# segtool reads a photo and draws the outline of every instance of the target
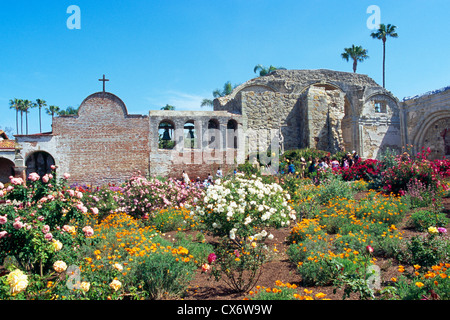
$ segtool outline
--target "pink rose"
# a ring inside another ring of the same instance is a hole
[[[28,177],[28,179],[32,181],[36,181],[40,179],[40,176],[35,172],[31,173],[30,173]]]
[[[90,209],[92,210],[91,211],[95,214],[97,215],[99,212],[98,208],[94,207]]]
[[[49,177],[47,174],[42,177],[42,181],[45,183],[48,183],[49,179]]]
[[[74,190],[69,189],[68,191],[67,189],[67,191],[71,197],[74,197],[75,193]]]
[[[50,167],[53,171],[54,169],[55,171],[56,167],[55,165],[51,165]]]
[[[50,233],[46,233],[44,236],[45,239],[49,241],[51,241],[53,238],[52,234],[49,232]]]
[[[23,180],[22,178],[18,178],[10,177],[10,182],[14,185],[19,185],[23,184]]]
[[[4,216],[0,216],[0,224],[5,224],[7,221],[7,216],[6,215]]]
[[[46,234],[50,231],[50,227],[48,225],[44,225],[42,229],[42,231],[45,235]]]
[[[85,226],[82,230],[85,234],[86,237],[89,237],[93,235],[94,233],[93,229],[91,229],[93,228],[89,226]]]
[[[70,174],[68,173],[64,173],[63,178],[67,180],[68,179],[70,178]]]
[[[0,239],[4,237],[8,234],[7,231],[0,231]]]
[[[13,227],[18,230],[22,228],[23,227],[23,223],[19,220],[17,220],[13,223]]]

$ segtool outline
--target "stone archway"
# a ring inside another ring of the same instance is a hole
[[[431,152],[428,159],[441,159],[444,157],[450,158],[450,112],[437,112],[424,120],[422,125],[418,131],[413,142],[415,152],[421,152],[422,148],[426,149],[430,148]]]
[[[34,172],[38,173],[41,177],[46,174],[52,172],[51,166],[55,164],[55,160],[48,152],[42,151],[37,151],[28,155],[26,158],[25,164],[27,168],[26,173],[27,177],[30,173]]]
[[[6,158],[0,157],[0,182],[5,183],[10,182],[9,177],[15,175],[14,170],[14,166],[15,168],[14,162]]]

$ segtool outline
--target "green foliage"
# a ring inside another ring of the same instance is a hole
[[[158,299],[167,298],[182,297],[190,281],[191,281],[195,274],[196,267],[194,263],[179,262],[176,256],[159,252],[144,256],[140,264],[138,264],[134,270],[134,277],[138,283],[140,283],[146,295],[151,299]]]
[[[222,279],[230,288],[237,292],[245,292],[251,289],[257,282],[261,273],[261,267],[269,258],[269,253],[266,246],[254,242],[250,243],[246,242],[238,244],[227,239],[221,239],[215,249],[215,253],[217,258],[211,265],[212,269],[211,273],[217,281]]]
[[[436,213],[431,211],[425,210],[419,210],[412,213],[409,219],[409,224],[415,229],[420,232],[426,231],[429,227],[433,226],[440,227],[445,227],[450,221],[444,213]]]
[[[320,187],[318,191],[319,193],[316,198],[320,204],[324,204],[328,203],[332,199],[337,198],[337,197],[350,199],[354,197],[355,192],[353,188],[351,188],[349,182],[344,181],[341,176],[337,175],[329,174],[322,179],[321,178]]]
[[[406,252],[402,252],[401,257],[402,261],[406,261],[410,264],[415,264],[426,267],[430,267],[444,261],[449,261],[450,245],[449,239],[445,236],[429,234],[425,236],[414,236],[408,242],[406,248]]]

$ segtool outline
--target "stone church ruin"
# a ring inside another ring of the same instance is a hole
[[[46,172],[51,165],[56,164],[61,172],[70,172],[70,182],[97,185],[123,182],[138,170],[141,174],[180,178],[184,169],[193,180],[197,177],[205,178],[209,173],[214,174],[219,167],[225,172],[233,169],[254,152],[265,152],[276,144],[282,150],[308,148],[316,148],[334,153],[342,150],[357,151],[362,158],[375,158],[387,148],[399,151],[407,145],[413,145],[414,151],[420,151],[422,147],[431,147],[433,158],[450,157],[450,87],[401,101],[366,75],[328,70],[277,70],[265,76],[252,79],[236,87],[231,94],[214,100],[213,111],[186,111],[152,110],[146,115],[129,114],[124,102],[114,94],[104,91],[95,93],[87,97],[81,104],[77,115],[59,116],[53,119],[52,132],[47,133],[15,136],[17,149],[3,150],[0,143],[0,172],[7,171],[25,175],[31,170],[37,172]]]

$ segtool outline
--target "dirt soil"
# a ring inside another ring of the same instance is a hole
[[[276,279],[284,283],[296,284],[299,290],[299,294],[303,294],[303,289],[313,290],[310,296],[320,292],[326,294],[325,298],[333,300],[342,300],[343,294],[343,290],[339,288],[333,294],[334,287],[330,286],[323,286],[307,287],[303,286],[301,276],[297,273],[294,265],[290,262],[286,251],[289,245],[286,240],[289,235],[290,228],[270,230],[275,237],[268,243],[271,247],[275,245],[278,251],[274,258],[262,266],[262,273],[256,285],[263,286],[267,288],[274,288]],[[191,282],[184,300],[241,300],[249,296],[248,293],[234,293],[223,281],[216,281],[211,277],[209,273],[203,273],[199,270],[194,278]],[[392,277],[398,277],[398,263],[392,259],[383,259],[377,258],[376,264],[381,268],[381,284],[389,282]],[[443,198],[444,211],[450,218],[450,198]],[[404,238],[407,239],[418,233],[406,228],[398,228],[404,232]],[[359,300],[358,294],[353,294],[350,298],[346,298],[346,300]],[[212,241],[212,239],[207,238],[207,241]]]

